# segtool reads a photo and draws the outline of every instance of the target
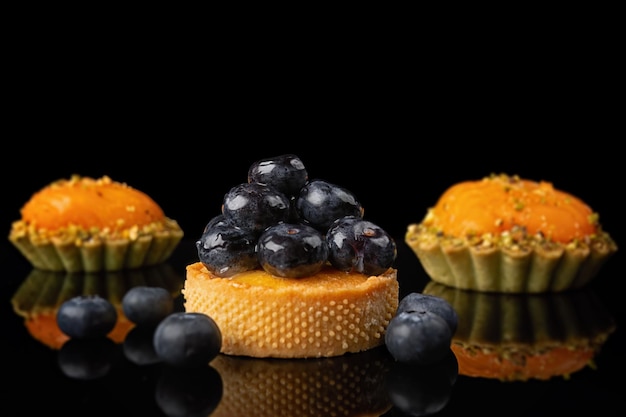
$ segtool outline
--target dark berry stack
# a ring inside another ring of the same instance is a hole
[[[224,196],[221,213],[210,219],[196,244],[200,261],[213,274],[219,277],[228,277],[241,272],[257,269],[262,269],[275,276],[297,278],[315,275],[327,262],[340,271],[362,273],[368,275],[379,275],[388,270],[395,260],[397,252],[395,240],[378,225],[363,219],[364,210],[356,196],[349,190],[321,179],[310,180],[305,166],[297,155],[286,154],[275,157],[258,160],[248,168],[248,182],[235,185]]]

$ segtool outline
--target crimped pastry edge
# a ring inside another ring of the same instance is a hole
[[[49,234],[36,231],[20,220],[13,223],[9,236],[10,241],[35,268],[50,271],[84,272],[115,271],[156,265],[163,262],[169,258],[184,236],[183,231],[175,220],[166,218],[161,222],[155,223],[126,235],[109,235],[105,233],[95,233],[73,228]]]
[[[405,242],[413,251],[432,280],[453,287],[477,291],[511,293],[534,293],[557,292],[584,287],[597,276],[599,270],[604,264],[617,250],[617,245],[608,234],[603,232],[596,236],[590,237],[588,241],[569,245],[552,242],[548,244],[530,239],[523,245],[511,244],[495,241],[488,244],[472,244],[468,239],[446,237],[421,224],[410,224],[405,235]]]

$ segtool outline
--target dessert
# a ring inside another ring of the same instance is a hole
[[[617,250],[617,245],[601,227],[598,214],[580,199],[566,192],[554,188],[551,183],[543,181],[537,182],[515,176],[501,174],[486,177],[476,181],[466,181],[455,184],[445,191],[419,224],[410,224],[404,239],[418,257],[426,272],[435,281],[450,286],[472,290],[511,293],[533,293],[556,292],[583,287],[595,277],[601,267]]]
[[[200,312],[214,319],[222,333],[222,353],[241,356],[287,358],[328,357],[367,350],[383,344],[385,330],[397,308],[399,289],[396,270],[393,266],[396,254],[395,242],[382,228],[363,219],[363,210],[358,200],[350,191],[321,179],[310,181],[304,165],[297,156],[288,154],[262,160],[251,165],[247,183],[236,185],[225,195],[221,212],[210,219],[197,243],[199,261],[187,266],[183,293],[185,311]]]
[[[168,259],[182,238],[183,232],[176,221],[166,217],[160,206],[146,194],[123,183],[116,182],[105,176],[97,179],[75,175],[68,179],[57,180],[35,193],[21,208],[21,219],[12,223],[9,239],[35,268],[53,271],[84,272],[112,271],[156,265]]]
[[[508,381],[547,380],[556,377],[566,378],[587,367],[594,367],[594,358],[608,338],[616,328],[615,320],[596,294],[589,289],[546,294],[512,294],[477,292],[454,288],[431,281],[424,287],[423,293],[440,297],[448,301],[458,313],[459,320],[457,330],[453,336],[451,348],[457,357],[460,375]]]
[[[33,269],[12,296],[11,301],[14,312],[24,318],[24,325],[33,338],[53,349],[60,349],[70,338],[62,332],[57,323],[57,311],[64,302],[78,295],[100,295],[108,300],[117,308],[117,324],[107,336],[116,343],[122,343],[134,324],[124,315],[122,301],[127,291],[138,286],[151,286],[164,288],[174,297],[180,294],[183,279],[166,262],[155,266],[123,271],[92,273],[74,273]]]

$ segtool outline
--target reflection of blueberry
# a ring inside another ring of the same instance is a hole
[[[153,342],[153,337],[155,328],[150,326],[136,326],[128,332],[123,343],[123,351],[126,358],[137,365],[148,365],[160,362],[161,361],[155,350]]]
[[[386,384],[389,397],[394,407],[411,416],[425,416],[434,414],[442,410],[448,403],[458,375],[458,362],[452,350],[448,349],[447,353],[439,362],[426,366],[410,363],[394,362],[386,376]]]
[[[202,366],[208,364],[220,352],[222,341],[221,332],[214,320],[205,314],[196,312],[177,312],[170,315],[160,322],[154,333],[153,340],[155,350],[160,359],[170,365],[184,367]]]
[[[449,302],[443,298],[432,295],[414,292],[407,295],[400,300],[397,310],[397,314],[404,311],[419,311],[428,310],[437,314],[443,318],[448,324],[453,335],[455,334],[458,324],[458,317],[457,313]]]
[[[403,311],[394,316],[389,323],[385,335],[385,345],[395,360],[402,362],[412,362],[424,365],[434,363],[440,360],[450,348],[452,336],[451,330],[446,321],[440,316],[428,310],[420,311]]]
[[[78,339],[70,339],[64,343],[58,352],[57,357],[58,364],[62,372],[68,377],[81,380],[93,380],[105,376],[110,371],[116,356],[117,345],[109,337],[99,337],[101,338]]]
[[[97,295],[81,295],[68,299],[59,307],[56,317],[57,323],[61,331],[71,338],[81,338],[102,337],[107,335],[114,327],[117,321],[117,311],[110,301]]]
[[[156,326],[161,320],[174,311],[174,302],[172,296],[166,288],[150,286],[137,286],[128,290],[125,294],[122,300],[122,306],[124,314],[129,320],[136,324],[146,326]]]
[[[221,376],[213,367],[207,365],[191,369],[182,369],[165,366],[156,386],[155,393],[156,402],[162,411],[169,417],[177,417],[181,416],[190,417],[200,416],[204,417],[210,415],[218,405],[223,395],[223,384]]]

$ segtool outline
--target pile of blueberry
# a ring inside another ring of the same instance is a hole
[[[224,196],[221,212],[209,220],[200,238],[196,243],[199,259],[210,272],[219,277],[229,277],[241,272],[262,268],[270,274],[281,277],[298,278],[315,275],[327,262],[340,271],[357,272],[369,275],[380,275],[392,266],[397,254],[395,240],[378,225],[363,219],[364,209],[354,194],[347,189],[322,179],[310,179],[302,160],[294,154],[285,154],[280,156],[258,160],[248,168],[248,181],[232,187]]]

